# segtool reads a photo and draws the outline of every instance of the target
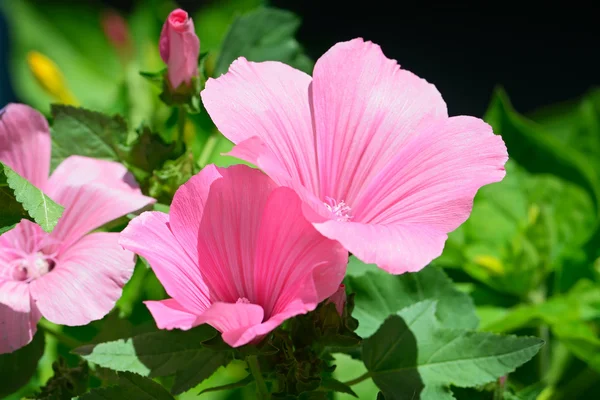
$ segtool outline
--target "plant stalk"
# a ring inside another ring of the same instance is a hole
[[[60,327],[42,318],[39,322],[39,326],[42,330],[56,338],[60,343],[72,349],[79,347],[83,344],[79,342],[79,341],[63,333],[60,329]]]
[[[186,118],[186,112],[184,108],[185,107],[180,106],[178,109],[178,131],[176,141],[176,150],[179,151],[183,149],[184,143],[185,130]]]
[[[357,384],[371,377],[369,370],[362,375],[354,379],[344,382],[345,385],[350,386]]]
[[[270,394],[265,381],[262,375],[258,361],[257,356],[253,355],[247,356],[247,363],[256,383],[257,391],[257,398],[264,400],[271,400],[271,394]]]

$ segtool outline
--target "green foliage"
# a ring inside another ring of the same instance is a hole
[[[472,301],[466,294],[459,292],[441,269],[434,267],[428,267],[417,273],[409,273],[391,277],[387,272],[373,267],[367,272],[360,266],[362,272],[359,276],[346,276],[347,291],[355,293],[355,309],[353,315],[360,322],[356,333],[363,337],[370,337],[389,316],[414,303],[430,299],[439,301],[437,316],[445,326],[472,329],[477,327],[478,322]],[[360,262],[356,259],[350,261],[354,266],[358,266]]]
[[[61,358],[52,364],[54,374],[44,387],[41,388],[41,392],[35,396],[36,400],[50,400],[69,399],[85,392],[88,388],[90,376],[89,365],[85,362],[80,362],[78,366],[72,368],[68,366],[64,358]]]
[[[365,341],[363,348],[363,359],[372,378],[382,391],[386,399],[409,399],[420,395],[420,399],[453,399],[451,392],[447,386],[451,384],[460,387],[470,387],[485,384],[505,375],[533,357],[544,342],[535,338],[522,338],[446,328],[436,318],[436,301],[427,300],[415,304],[402,310],[395,316],[389,317],[374,335]]]
[[[10,229],[23,218],[31,220],[40,225],[44,231],[51,232],[58,222],[64,208],[56,203],[44,194],[41,189],[36,187],[5,164],[0,161],[0,198],[2,202],[2,208],[0,211],[0,232],[4,232]]]
[[[94,389],[88,393],[78,397],[79,400],[115,400],[128,399],[151,400],[174,400],[174,397],[169,394],[161,385],[147,378],[141,376],[134,373],[123,372],[118,374],[118,383],[104,388]]]
[[[127,136],[127,123],[121,116],[110,117],[101,113],[92,111],[77,107],[53,104],[51,110],[53,119],[52,130],[52,159],[51,164],[53,169],[68,157],[72,155],[78,155],[113,161],[119,161],[119,155],[122,151],[118,145],[125,143]]]
[[[32,342],[14,352],[0,355],[0,370],[2,373],[2,385],[0,385],[0,398],[6,396],[16,391],[21,387],[26,384],[35,373],[37,368],[38,363],[44,352],[45,341],[43,332],[39,332],[33,338]],[[0,305],[0,311],[6,305]]]
[[[294,35],[300,24],[300,19],[291,12],[272,8],[259,8],[244,15],[237,17],[231,26],[224,41],[221,52],[217,61],[213,76],[217,77],[226,72],[233,61],[240,57],[244,57],[251,61],[261,62],[259,61],[277,60],[309,73],[312,68],[312,61],[303,54],[300,44],[294,39]]]
[[[497,290],[519,296],[525,296],[531,290],[539,286],[548,275],[569,260],[580,258],[581,248],[591,238],[597,227],[593,202],[589,195],[579,186],[551,175],[532,175],[510,160],[506,167],[507,175],[502,182],[482,188],[478,193],[471,217],[457,230],[451,233],[444,253],[434,264],[450,267],[461,267],[472,276]]]
[[[598,214],[600,194],[600,185],[597,172],[590,164],[579,150],[567,147],[541,126],[519,115],[513,109],[504,90],[497,90],[485,116],[486,121],[492,125],[497,133],[501,133],[509,151],[510,157],[531,172],[536,173],[549,173],[573,182],[580,185],[588,191],[592,197]]]
[[[188,390],[207,378],[219,367],[227,364],[231,359],[228,351],[215,351],[206,346],[206,342],[215,337],[217,333],[214,329],[207,325],[202,325],[189,331],[165,331],[145,333],[131,338],[81,347],[75,351],[85,359],[100,366],[118,371],[125,371],[151,377],[175,375],[175,381],[171,390],[175,395]]]

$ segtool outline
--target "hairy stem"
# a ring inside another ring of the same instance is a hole
[[[252,355],[247,357],[247,362],[250,369],[252,375],[256,383],[257,391],[257,398],[264,400],[270,400],[271,396],[268,389],[265,381],[262,375],[258,361],[257,356]]]

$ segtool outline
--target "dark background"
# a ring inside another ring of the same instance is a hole
[[[338,2],[310,0],[275,0],[272,5],[294,11],[304,19],[297,37],[312,58],[316,59],[336,42],[361,37],[379,43],[388,57],[396,59],[401,65],[436,85],[446,100],[451,115],[466,114],[480,116],[484,113],[494,87],[498,84],[504,86],[517,110],[521,112],[531,111],[538,107],[578,97],[591,87],[600,83],[600,18],[591,5],[586,7],[574,4],[571,11],[563,7],[552,8],[546,3],[542,6],[525,9],[527,1],[515,6],[493,2],[486,6],[475,6],[452,2],[420,2],[418,7],[415,2],[387,1]],[[0,21],[0,104],[16,100],[10,91],[5,62],[8,46],[4,24]],[[126,11],[132,7],[133,1],[105,0],[104,4]],[[177,2],[185,9],[193,11],[208,1],[187,0]]]

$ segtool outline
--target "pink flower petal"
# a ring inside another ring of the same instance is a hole
[[[417,133],[414,129],[424,120],[446,118],[447,114],[446,106],[441,96],[434,86],[419,78],[410,72],[400,68],[396,61],[386,58],[378,45],[358,39],[336,44],[316,62],[313,75],[312,97],[319,166],[320,192],[322,201],[326,195],[338,201],[344,201],[352,207],[359,192],[397,153],[406,142]],[[215,111],[208,109],[212,116]]]
[[[63,248],[67,247],[87,233],[117,218],[140,209],[145,206],[154,202],[154,199],[142,195],[133,177],[124,166],[118,163],[77,156],[71,156],[61,163],[56,169],[50,178],[46,186],[46,192],[55,201],[66,208],[52,234],[56,238],[63,240]]]
[[[211,300],[234,303],[243,296],[252,301],[254,297],[255,279],[254,268],[257,234],[268,197],[276,185],[270,178],[258,170],[242,165],[235,165],[228,168],[220,168],[219,173],[224,177],[212,183],[199,230],[198,249],[201,271],[205,281],[210,289]]]
[[[198,256],[191,258],[190,253],[186,252],[171,231],[169,223],[169,215],[158,212],[145,212],[133,219],[120,235],[119,244],[125,248],[138,254],[146,259],[169,295],[175,299],[185,309],[192,313],[199,314],[210,306],[209,292],[199,270],[197,262]]]
[[[42,114],[27,105],[21,104],[9,104],[0,111],[0,161],[5,163],[38,188],[43,188],[48,178],[50,165],[51,143],[48,123]]]
[[[505,174],[504,165],[508,158],[506,148],[500,136],[494,134],[490,126],[478,118],[461,116],[447,119],[423,128],[422,133],[404,146],[395,157],[372,181],[361,193],[354,209],[356,219],[361,222],[380,224],[412,223],[425,224],[441,230],[445,233],[455,229],[466,220],[471,210],[473,198],[480,187],[490,183],[502,180]]]
[[[355,207],[355,220],[362,223],[348,222],[344,225],[334,221],[314,225],[326,237],[338,240],[351,252],[364,262],[374,263],[393,274],[419,270],[441,254],[448,233],[465,221],[470,213],[474,196],[481,186],[501,180],[505,174],[504,165],[508,157],[501,137],[494,135],[490,126],[477,118],[469,117],[454,117],[425,127],[421,134],[402,147],[396,156],[373,180],[360,194]]]
[[[447,237],[446,233],[428,226],[415,224],[397,225],[387,225],[366,224],[351,222],[332,221],[321,223],[315,223],[314,226],[325,236],[337,240],[356,257],[365,262],[376,264],[381,268],[393,274],[399,274],[418,271],[441,254]]]
[[[305,210],[305,214],[309,220],[313,221],[328,220],[331,216],[325,207],[323,201],[305,187],[298,181],[291,178],[287,172],[283,169],[276,156],[270,151],[259,137],[254,136],[236,145],[227,155],[235,157],[249,162],[257,166],[262,170],[268,172],[269,177],[282,186],[293,188],[306,205]]]
[[[14,351],[30,343],[36,331],[36,326],[41,316],[35,305],[31,303],[28,284],[24,282],[8,281],[0,280],[0,354],[9,353]]]
[[[155,320],[158,328],[161,329],[168,329],[170,330],[176,328],[184,330],[188,330],[195,326],[199,325],[197,322],[197,315],[191,313],[174,299],[168,299],[160,301],[145,301],[144,303],[147,307]]]
[[[216,79],[209,79],[202,94],[203,103],[220,131],[233,142],[237,144],[254,136],[258,137],[273,154],[278,163],[277,169],[285,171],[292,179],[298,181],[314,193],[318,193],[318,180],[314,138],[310,105],[309,87],[311,83],[311,77],[284,64],[276,62],[253,63],[239,57],[229,68],[229,72]],[[270,175],[275,171],[268,169],[269,165],[255,164]],[[261,154],[255,154],[254,158],[259,158]],[[278,178],[273,174],[273,180]]]
[[[344,276],[348,257],[347,251],[336,242],[325,238],[314,229],[312,225],[304,217],[302,210],[302,202],[294,191],[281,186],[272,192],[265,207],[257,239],[258,246],[254,270],[255,292],[253,301],[263,306],[267,316],[276,314],[287,308],[289,304],[297,300],[293,316],[315,309],[318,303],[324,300],[336,291]]]
[[[135,263],[134,256],[131,252],[122,249],[117,242],[119,233],[93,233],[84,237],[61,254],[54,269],[29,284],[31,294],[43,316],[54,323],[68,325],[83,325],[102,318],[111,310],[120,296],[124,285],[132,275]]]
[[[212,182],[221,177],[220,170],[213,165],[207,165],[201,172],[189,179],[187,183],[183,185],[176,191],[170,208],[169,217],[170,226],[174,234],[181,246],[188,254],[191,259],[196,261],[198,257],[198,235],[201,221],[205,205]]]
[[[243,303],[228,303],[216,302],[197,319],[201,323],[207,323],[222,333],[223,340],[233,347],[238,347],[248,343],[270,331],[261,326],[262,321],[264,316],[264,312],[261,306],[255,304]]]

